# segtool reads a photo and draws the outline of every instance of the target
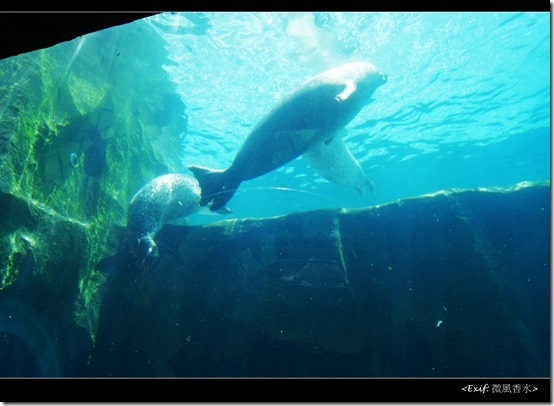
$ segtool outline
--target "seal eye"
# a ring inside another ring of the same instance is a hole
[[[386,82],[387,80],[387,75],[383,74],[381,74],[381,78],[383,82]]]
[[[73,168],[77,168],[79,164],[79,161],[77,155],[73,152],[71,152],[70,155],[70,162]]]

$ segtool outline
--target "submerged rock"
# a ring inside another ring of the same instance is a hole
[[[94,339],[104,277],[97,269],[99,262],[121,250],[121,228],[126,225],[128,205],[135,192],[147,182],[169,170],[182,170],[179,160],[180,133],[186,130],[185,105],[176,93],[176,85],[168,80],[163,65],[168,59],[164,41],[147,21],[136,21],[131,24],[89,34],[55,46],[0,61],[0,204],[12,202],[3,212],[6,226],[20,218],[23,226],[0,231],[3,246],[0,255],[0,294],[9,286],[26,286],[21,279],[31,275],[29,280],[36,284],[36,278],[56,279],[59,286],[79,293],[73,303],[67,304],[69,320],[60,321],[60,326],[75,322],[88,331],[90,341]],[[71,277],[66,277],[62,256],[72,257],[75,250],[83,256],[76,269],[71,268]],[[59,303],[59,298],[49,290],[45,304]],[[67,241],[71,241],[71,253],[64,253]],[[62,375],[69,368],[62,363],[59,370]],[[34,271],[29,273],[27,269],[44,269],[44,275]],[[52,265],[59,260],[59,270]],[[67,294],[62,288],[58,293]]]
[[[228,220],[205,226],[165,226],[157,235],[160,259],[140,277],[124,275],[131,270],[124,254],[112,262],[114,275],[104,298],[98,334],[88,373],[101,376],[393,376],[549,376],[550,292],[550,185],[532,184],[509,189],[444,192],[365,209],[347,210],[322,210],[266,219]]]
[[[75,303],[79,294],[79,284],[80,272],[87,260],[82,249],[86,240],[87,225],[56,212],[52,208],[37,202],[29,202],[8,194],[0,193],[0,210],[11,215],[0,218],[0,375],[11,377],[80,375],[82,366],[93,344],[86,329],[78,325],[74,317]]]

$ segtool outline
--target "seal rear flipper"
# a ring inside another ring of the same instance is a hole
[[[217,211],[223,208],[228,201],[232,198],[236,190],[240,184],[240,181],[236,182],[229,176],[226,171],[212,169],[193,165],[189,165],[188,168],[194,175],[198,181],[201,189],[201,198],[199,204],[201,206],[205,206],[213,200],[212,204],[210,206],[210,211]]]
[[[189,165],[188,168],[193,174],[198,181],[201,189],[201,198],[199,204],[201,206],[206,206],[223,187],[225,180],[225,171],[211,169],[194,165]]]
[[[214,212],[224,212],[226,203],[233,197],[241,182],[239,181],[237,182],[232,179],[228,179],[219,192],[215,193],[213,196],[213,201],[210,206],[210,210]]]
[[[202,207],[198,212],[199,214],[211,216],[223,216],[228,215],[233,213],[232,209],[231,209],[226,205],[221,208],[217,210],[212,211],[211,209],[210,211],[210,207]]]

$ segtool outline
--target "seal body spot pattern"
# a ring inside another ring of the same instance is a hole
[[[200,208],[199,204],[201,192],[198,182],[193,177],[181,174],[167,174],[154,179],[141,188],[132,199],[128,211],[128,227],[142,255],[157,255],[158,250],[153,238],[165,223],[174,219],[185,217],[195,212]]]

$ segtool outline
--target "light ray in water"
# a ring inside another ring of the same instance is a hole
[[[69,223],[75,224],[81,227],[86,228],[90,227],[91,223],[83,222],[77,219],[69,217],[59,213],[49,206],[40,202],[40,201],[34,199],[30,199],[26,202],[28,202],[30,206],[39,210],[48,215],[61,220],[71,222]]]
[[[69,61],[64,73],[63,77],[65,78],[71,68],[73,64],[73,63],[80,52],[85,42],[87,37],[86,36],[82,36],[78,39],[76,47]]]

